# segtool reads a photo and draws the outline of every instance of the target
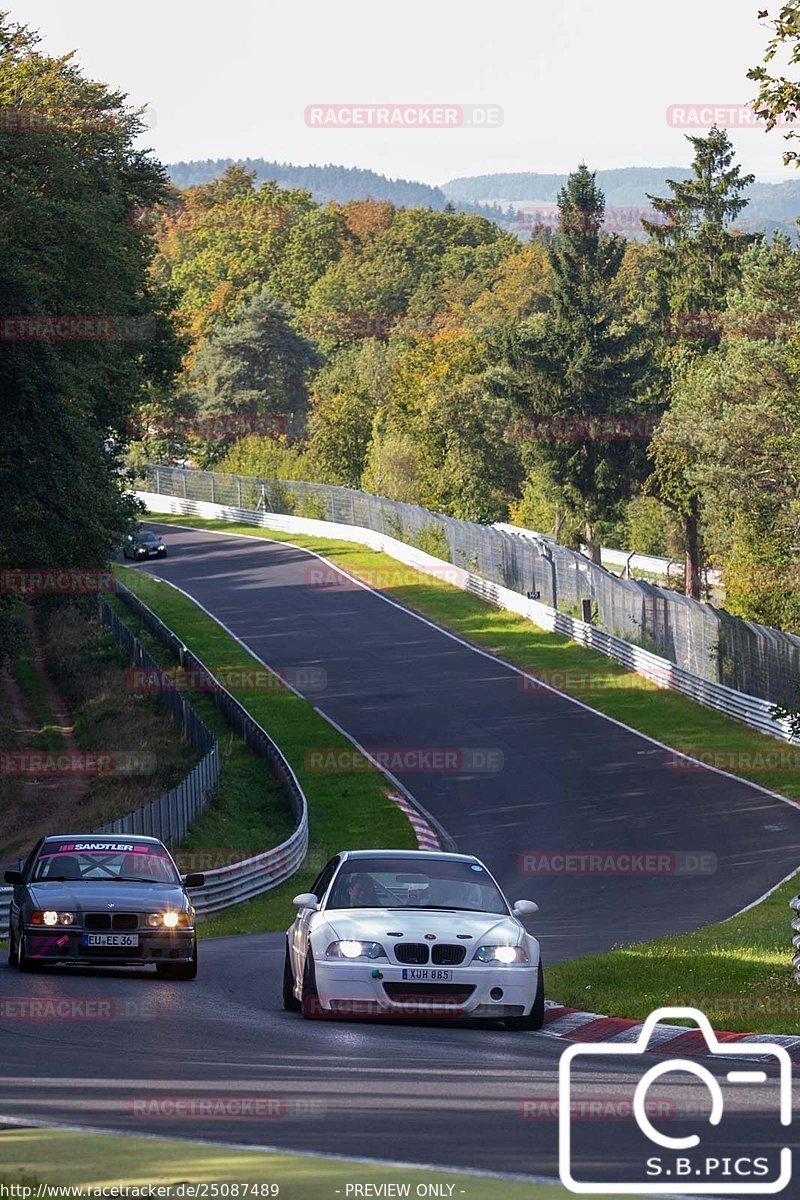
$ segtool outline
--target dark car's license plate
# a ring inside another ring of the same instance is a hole
[[[83,938],[83,947],[104,947],[133,948],[139,946],[139,939],[137,934],[98,934],[84,933]]]

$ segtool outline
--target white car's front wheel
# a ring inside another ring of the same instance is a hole
[[[288,940],[286,944],[283,979],[283,1007],[285,1011],[297,1012],[301,1011],[302,1006],[296,997],[294,989],[294,977],[291,963]]]
[[[302,986],[302,1006],[303,1016],[307,1019],[318,1019],[321,1013],[317,988],[312,947],[309,943],[305,959]]]
[[[513,1031],[530,1030],[540,1030],[544,1023],[544,1005],[545,997],[544,988],[543,969],[541,959],[538,967],[536,996],[530,1012],[527,1016],[505,1018],[505,1024],[506,1028]]]

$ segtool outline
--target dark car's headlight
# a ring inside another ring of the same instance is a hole
[[[362,958],[373,959],[386,958],[386,952],[381,944],[373,941],[361,941],[348,939],[331,942],[326,951],[326,957],[333,958],[340,958],[352,960]]]
[[[74,925],[76,918],[76,914],[68,911],[44,910],[35,910],[31,913],[30,924],[35,925],[43,925],[49,927],[54,927],[59,926],[64,927]]]
[[[172,911],[150,913],[146,918],[146,922],[149,927],[171,929],[180,927],[185,928],[191,925],[190,919],[187,913]]]
[[[482,945],[476,951],[473,961],[501,965],[527,965],[529,961],[528,953],[524,946],[492,945]]]

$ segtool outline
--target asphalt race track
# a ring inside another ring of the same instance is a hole
[[[169,528],[170,557],[145,568],[185,589],[275,670],[315,665],[327,671],[327,688],[308,698],[366,748],[493,750],[502,752],[502,771],[399,772],[400,779],[462,849],[484,857],[512,899],[531,896],[543,909],[529,926],[542,940],[545,962],[667,932],[680,932],[732,914],[789,874],[800,858],[800,810],[749,785],[709,770],[674,769],[665,750],[560,696],[522,686],[519,674],[358,586],[319,586],[320,560],[290,546]],[[143,971],[60,970],[29,976],[0,968],[2,1116],[373,1158],[556,1178],[558,1126],[548,1108],[556,1099],[558,1062],[565,1044],[550,1035],[416,1022],[309,1022],[280,1008],[282,937],[274,934],[202,943],[200,973],[196,983],[163,982]],[[530,874],[520,868],[520,854],[567,851],[689,853],[714,863],[714,872],[626,876]],[[584,1121],[585,1156],[602,1178],[640,1180],[640,1137],[629,1119]],[[758,1088],[752,1088],[703,1143],[710,1153],[779,1144],[781,1130]],[[271,1097],[274,1118],[170,1117],[170,1102],[176,1098]],[[580,1074],[592,1097],[624,1099],[641,1073],[603,1061]],[[699,1081],[673,1078],[672,1100],[689,1098],[705,1127],[709,1095]],[[74,1015],[34,1020],[24,1002],[31,999],[75,1002]],[[98,1019],[79,1016],[90,1001],[106,1005]],[[669,1134],[698,1131],[677,1118]]]
[[[281,1010],[280,984],[283,950],[281,934],[216,939],[201,945],[200,977],[193,983],[165,982],[143,970],[55,969],[37,976],[0,968],[6,1015],[2,1022],[3,1116],[125,1131],[275,1146],[350,1156],[557,1178],[557,1122],[554,1118],[559,1058],[565,1043],[545,1033],[510,1033],[499,1029],[397,1022],[310,1022]],[[582,1123],[587,1163],[610,1179],[631,1178],[641,1140],[631,1121],[618,1117]],[[756,1087],[703,1146],[713,1154],[777,1143],[782,1134],[768,1096]],[[177,1101],[273,1099],[276,1114],[271,1120],[171,1115]],[[604,1102],[628,1099],[641,1073],[602,1061],[582,1074],[581,1096]],[[107,1019],[28,1020],[9,1002],[32,997],[62,1001],[109,1004]],[[688,1124],[669,1118],[670,1136],[707,1130],[708,1093],[698,1080],[673,1076],[664,1094],[668,1114],[679,1099],[703,1115]],[[647,1054],[646,1065],[660,1060]]]
[[[682,932],[734,914],[795,869],[800,858],[800,810],[743,782],[709,770],[675,768],[673,756],[636,734],[552,692],[530,689],[521,675],[449,637],[426,622],[341,577],[343,586],[319,586],[333,575],[318,559],[295,547],[192,530],[168,531],[169,558],[146,563],[147,570],[178,585],[218,618],[264,662],[284,671],[315,665],[327,672],[327,689],[308,698],[367,749],[485,749],[503,754],[501,772],[397,772],[402,782],[452,837],[458,850],[482,856],[512,900],[530,896],[542,909],[531,928],[543,941],[545,963],[667,933]],[[519,869],[525,853],[585,851],[691,853],[715,865],[714,874],[661,873],[637,876],[527,874]]]

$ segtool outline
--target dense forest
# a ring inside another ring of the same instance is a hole
[[[373,171],[331,164],[302,166],[250,158],[241,160],[225,159],[172,163],[166,169],[176,187],[184,189],[213,181],[235,164],[255,173],[256,182],[275,181],[281,188],[299,188],[309,191],[317,203],[372,199],[389,201],[396,207],[426,207],[443,212],[448,206],[488,217],[503,228],[527,239],[536,220],[535,206],[555,206],[559,191],[566,185],[567,175],[530,172],[504,173],[456,178],[438,187],[402,179],[391,179]],[[629,239],[642,237],[635,214],[621,213],[616,210],[636,208],[645,211],[649,206],[648,194],[662,195],[669,179],[684,181],[691,173],[682,167],[648,168],[629,167],[596,172],[596,180],[605,197],[608,212],[605,224],[613,231],[622,231]],[[744,192],[749,204],[737,223],[744,232],[784,233],[794,241],[797,234],[795,219],[800,209],[800,182],[762,183],[754,180]],[[548,213],[541,213],[541,221],[549,223]]]
[[[280,188],[300,188],[309,192],[314,200],[323,204],[331,201],[342,203],[356,199],[386,200],[397,207],[426,207],[439,211],[446,210],[451,199],[442,188],[403,179],[392,179],[370,170],[333,164],[300,166],[286,163],[246,158],[241,160],[227,159],[172,163],[166,170],[176,187],[183,189],[210,182],[219,177],[231,166],[238,165],[253,173],[256,182],[276,182]],[[454,206],[464,211],[475,211],[498,222],[513,225],[514,213],[509,214],[502,206],[466,200],[455,202]]]
[[[660,181],[645,198],[650,216],[630,237],[604,229],[608,203],[600,175],[583,163],[558,182],[556,225],[534,226],[524,241],[482,213],[414,200],[321,198],[296,180],[268,179],[236,162],[205,182],[178,189],[154,158],[134,147],[142,122],[122,96],[83,78],[74,62],[42,56],[33,34],[0,22],[0,103],[59,115],[30,128],[0,129],[4,328],[0,356],[7,416],[0,460],[3,490],[0,567],[102,564],[132,514],[121,483],[123,463],[184,462],[247,474],[332,482],[417,502],[455,516],[485,522],[508,518],[598,554],[602,544],[686,557],[686,591],[698,595],[703,562],[723,570],[730,610],[772,625],[800,629],[798,562],[800,539],[800,254],[788,238],[744,231],[754,180],[740,171],[731,139],[720,128],[688,139],[689,170]],[[103,335],[41,334],[41,317],[102,318]],[[1,595],[0,636],[10,636],[13,601]]]

